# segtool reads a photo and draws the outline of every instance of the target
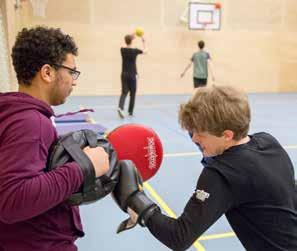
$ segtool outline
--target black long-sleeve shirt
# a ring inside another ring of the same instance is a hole
[[[222,154],[215,157],[203,159],[204,168],[198,180],[195,193],[190,198],[181,216],[176,219],[171,218],[157,212],[148,220],[147,225],[150,231],[154,236],[168,247],[174,250],[185,250],[217,220],[224,214],[244,247],[249,251],[297,251],[297,217],[296,202],[297,195],[295,190],[294,173],[292,164],[287,154],[275,138],[266,133],[258,133],[250,136],[251,140],[245,144],[231,147]]]

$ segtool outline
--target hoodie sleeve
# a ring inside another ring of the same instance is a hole
[[[12,223],[32,218],[43,213],[52,208],[66,199],[73,193],[78,190],[83,181],[83,176],[78,164],[74,162],[68,163],[50,172],[46,173],[43,171],[45,167],[48,151],[50,144],[55,138],[55,131],[49,119],[38,114],[29,120],[25,119],[20,123],[13,123],[5,132],[5,137],[1,137],[0,152],[0,161],[1,165],[0,172],[0,220],[6,223]]]

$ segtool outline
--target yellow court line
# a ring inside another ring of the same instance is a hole
[[[225,232],[227,233],[217,234],[205,235],[201,236],[198,240],[200,241],[211,240],[225,238],[234,237],[236,236],[234,232]]]
[[[177,218],[176,215],[169,207],[164,201],[156,192],[148,182],[144,182],[143,186],[145,187],[145,188],[152,196],[163,209],[170,217]]]
[[[177,218],[175,214],[164,201],[156,192],[148,182],[145,182],[143,185],[145,188],[157,202],[161,207],[170,217]],[[196,249],[196,250],[201,251],[205,251],[204,247],[196,240],[193,245]]]
[[[187,152],[183,153],[172,153],[164,154],[164,157],[173,157],[188,156],[203,155],[199,152]],[[286,149],[297,149],[297,145],[288,145],[286,146],[282,146]],[[88,121],[93,124],[94,124],[97,122],[90,116],[89,115]],[[85,109],[85,107],[81,105],[80,104],[80,109]]]
[[[193,156],[197,156],[202,155],[201,153],[197,151],[198,152],[188,152],[174,153],[170,153],[164,154],[164,157],[180,157]],[[288,146],[283,146],[284,149],[297,149],[297,145],[286,145]]]
[[[185,152],[183,153],[170,153],[164,154],[164,157],[177,157],[186,156],[190,156],[203,155],[199,152]],[[297,149],[297,145],[288,145],[286,146],[282,146],[286,149]],[[93,124],[97,123],[96,122],[91,116],[89,116],[88,121],[89,122]],[[84,109],[84,106],[80,105],[80,109]],[[108,134],[108,132],[105,133]]]

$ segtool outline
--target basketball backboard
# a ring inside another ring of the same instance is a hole
[[[188,24],[188,28],[192,30],[220,30],[221,24],[221,4],[219,3],[203,3],[193,2],[189,1],[188,4],[187,8],[183,13],[183,14],[180,19],[184,22]]]

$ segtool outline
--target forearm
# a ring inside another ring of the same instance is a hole
[[[197,192],[192,195],[185,208],[181,216],[176,219],[171,218],[161,214],[162,213],[157,212],[149,218],[147,225],[151,233],[160,241],[168,247],[174,250],[185,250],[198,238],[218,219],[230,208],[233,202],[232,193],[227,184],[226,185],[216,172],[214,173],[207,170],[204,170],[199,179],[196,191],[210,195],[202,201],[199,196],[197,198]]]
[[[141,37],[142,43],[142,50],[144,54],[147,53],[147,49],[146,42],[144,37]]]
[[[185,68],[182,74],[184,75],[188,70],[191,66],[192,64],[192,62],[188,64]]]
[[[185,217],[181,217],[178,219],[171,218],[160,213],[156,212],[147,222],[147,226],[149,230],[154,236],[156,238],[165,245],[169,248],[176,251],[185,250],[190,247],[197,237],[198,237],[205,231],[202,227],[194,232],[191,228],[190,220],[185,219]]]
[[[2,198],[0,202],[0,220],[7,223],[12,223],[32,218],[44,212],[62,202],[69,197],[74,192],[78,190],[83,181],[83,176],[81,171],[77,164],[73,162],[47,173],[41,173],[33,177],[25,177],[13,180],[14,181],[2,183],[0,190],[0,197]]]

